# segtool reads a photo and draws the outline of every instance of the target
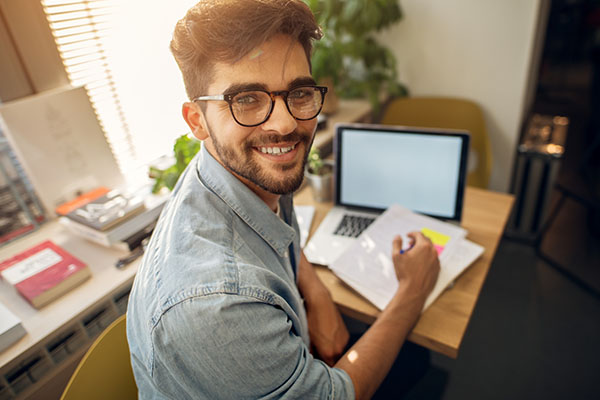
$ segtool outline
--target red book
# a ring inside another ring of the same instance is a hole
[[[51,241],[45,241],[0,263],[0,274],[4,280],[13,285],[20,294],[35,308],[40,308],[89,278],[91,274],[87,265]]]

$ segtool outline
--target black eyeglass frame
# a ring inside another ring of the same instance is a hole
[[[200,96],[192,100],[193,102],[200,101],[225,101],[228,103],[231,114],[234,120],[240,125],[246,127],[253,127],[258,126],[266,122],[270,117],[275,105],[275,97],[281,96],[283,99],[287,109],[291,116],[297,120],[302,121],[310,120],[316,118],[320,113],[323,107],[325,95],[328,91],[328,87],[313,85],[301,85],[290,90],[274,91],[269,91],[260,89],[252,90],[243,90],[227,94]],[[237,120],[232,105],[234,97],[243,92],[262,92],[268,94],[271,99],[271,105],[269,110],[265,117],[261,122],[254,124],[244,124]],[[322,96],[320,109],[315,114],[315,115],[309,118],[299,118],[294,115],[291,110],[287,100],[290,92],[303,88],[311,88],[319,90]]]

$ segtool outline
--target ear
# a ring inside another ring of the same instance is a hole
[[[205,140],[209,135],[205,118],[198,105],[192,102],[185,102],[182,107],[182,115],[184,119],[190,128],[195,137],[200,140]]]

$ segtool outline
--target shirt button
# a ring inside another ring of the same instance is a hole
[[[287,250],[284,252],[284,255],[287,259],[289,256],[289,254]]]

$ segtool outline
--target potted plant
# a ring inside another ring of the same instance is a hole
[[[318,149],[314,147],[310,151],[307,161],[305,173],[306,178],[312,188],[314,199],[319,202],[329,201],[332,200],[333,186],[333,162],[329,160],[323,160],[321,157]]]
[[[367,97],[375,112],[379,111],[382,98],[389,96],[399,97],[407,95],[407,88],[397,81],[396,61],[392,52],[377,42],[375,33],[399,21],[403,16],[397,0],[306,0],[324,33],[323,39],[315,44],[312,60],[312,73],[317,82],[325,84],[329,83],[340,97],[348,98]]]
[[[176,139],[173,150],[175,163],[166,168],[160,168],[156,166],[151,166],[149,170],[149,177],[155,180],[152,190],[152,193],[157,193],[164,187],[169,188],[167,189],[172,191],[179,177],[196,153],[200,150],[201,142],[191,137],[187,134],[184,134]]]

